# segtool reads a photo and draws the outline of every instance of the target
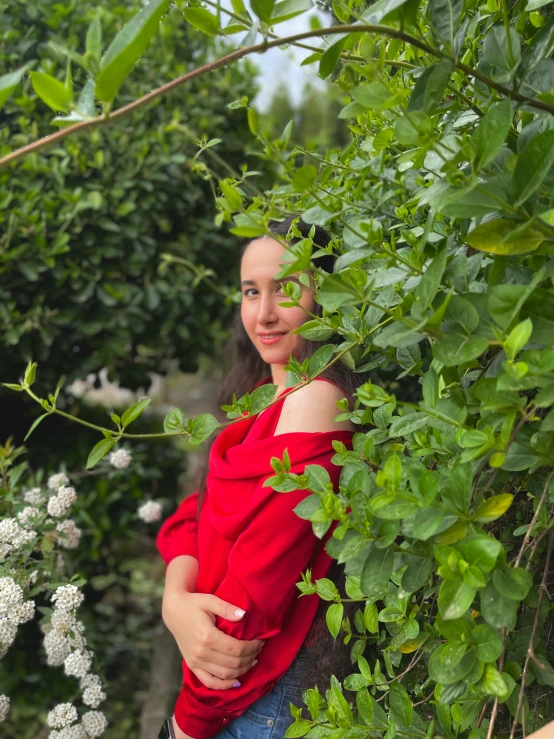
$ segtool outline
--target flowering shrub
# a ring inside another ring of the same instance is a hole
[[[52,667],[63,667],[64,674],[78,680],[81,704],[91,709],[97,709],[106,698],[100,676],[93,671],[94,656],[87,642],[84,624],[78,619],[78,610],[84,599],[82,591],[84,580],[74,580],[62,585],[53,583],[68,578],[69,569],[63,551],[77,549],[83,533],[70,516],[78,495],[65,471],[50,475],[45,484],[26,488],[23,484],[27,476],[26,463],[13,466],[23,449],[13,447],[9,441],[0,451],[2,478],[0,506],[5,515],[0,522],[0,544],[3,562],[0,568],[0,657],[4,657],[16,639],[18,626],[36,617],[35,598],[42,596],[45,604],[39,607],[43,617],[40,625],[47,664]],[[50,739],[70,739],[74,737],[96,737],[102,734],[107,724],[103,713],[93,710],[79,714],[76,706],[70,703],[60,703],[48,713],[48,725],[55,730],[50,733]],[[160,520],[161,504],[149,500],[139,508],[136,515],[146,521]],[[132,458],[128,450],[120,449],[109,458],[113,469],[128,469]],[[9,696],[0,696],[0,719],[6,720],[10,703]]]

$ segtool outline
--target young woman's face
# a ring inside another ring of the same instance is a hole
[[[281,271],[281,264],[291,260],[282,244],[269,237],[262,237],[251,242],[245,250],[241,263],[241,289],[242,293],[241,316],[245,330],[264,361],[269,364],[288,364],[290,354],[295,357],[302,337],[292,332],[311,317],[300,307],[285,308],[278,305],[289,300],[283,291],[280,282],[275,280],[275,276]],[[313,313],[316,306],[313,288],[302,285],[298,280],[298,274],[285,277],[281,282],[295,281],[300,285],[302,292],[300,305]]]

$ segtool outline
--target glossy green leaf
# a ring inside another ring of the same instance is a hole
[[[524,203],[540,186],[554,162],[554,130],[547,130],[532,137],[520,153],[513,175],[512,183],[517,205]],[[526,253],[520,251],[507,253]]]
[[[514,222],[503,218],[499,218],[481,224],[467,234],[464,241],[477,250],[494,254],[511,256],[529,253],[536,250],[544,240],[543,235],[531,226],[513,238],[514,230]]]
[[[53,111],[68,111],[72,104],[72,95],[66,88],[62,82],[47,74],[40,72],[30,72],[31,83],[34,90],[41,100],[47,104]]]
[[[499,658],[503,651],[503,643],[502,638],[498,631],[485,624],[482,624],[475,627],[472,632],[471,636],[476,645],[476,652],[478,659],[484,662],[494,662]]]
[[[251,0],[250,7],[253,13],[262,21],[266,23],[270,23],[274,8],[275,4],[275,0]]]
[[[395,681],[390,685],[389,700],[389,705],[392,716],[397,726],[404,727],[409,727],[412,725],[413,713],[413,706],[406,690],[399,682]]]
[[[156,31],[161,19],[169,7],[169,0],[152,0],[143,9],[132,18],[116,36],[102,58],[100,69],[96,82],[95,91],[96,97],[103,102],[112,102],[119,89],[145,50]]]
[[[532,585],[532,577],[530,573],[523,568],[519,567],[514,568],[504,564],[500,564],[493,570],[493,582],[496,589],[500,594],[506,598],[518,601],[525,599]]]
[[[95,466],[113,447],[116,442],[112,439],[103,439],[95,445],[89,455],[86,466],[87,470]]]
[[[206,9],[202,7],[187,7],[183,13],[185,20],[193,26],[202,32],[209,35],[217,35],[219,31],[219,24],[217,16],[211,13]]]
[[[374,549],[368,555],[362,570],[360,586],[365,596],[370,596],[378,594],[386,585],[393,571],[394,555],[392,549]]]
[[[505,142],[509,132],[512,120],[512,108],[510,100],[504,100],[491,106],[479,123],[470,139],[471,144],[475,152],[474,166],[476,171],[490,163],[495,158]]]
[[[516,623],[516,619],[518,602],[512,599],[507,598],[497,591],[492,581],[491,581],[484,590],[480,591],[481,607],[481,611],[485,621],[493,627],[513,629]]]
[[[24,67],[16,71],[0,76],[0,110],[2,107],[13,91],[21,81],[25,72],[26,68]]]
[[[151,402],[151,398],[143,398],[124,412],[121,418],[121,422],[124,429],[137,418],[141,415],[144,410]]]
[[[333,603],[328,608],[326,612],[326,622],[328,628],[334,639],[339,635],[343,617],[344,607],[342,603]]]

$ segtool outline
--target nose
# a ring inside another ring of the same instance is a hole
[[[266,294],[262,294],[259,304],[258,321],[261,325],[266,326],[275,323],[278,319],[276,312],[276,307],[274,297],[273,295]]]

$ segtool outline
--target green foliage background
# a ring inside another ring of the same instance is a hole
[[[45,362],[44,379],[55,385],[62,373],[70,381],[106,366],[128,387],[149,386],[148,371],[165,372],[172,358],[184,371],[195,371],[199,354],[211,354],[230,310],[214,292],[193,286],[194,275],[182,268],[158,273],[162,252],[185,256],[222,276],[235,267],[234,241],[213,225],[210,184],[194,171],[195,141],[225,135],[227,163],[236,167],[245,160],[246,122],[234,115],[225,104],[254,92],[254,76],[248,64],[217,71],[208,82],[198,80],[105,130],[73,139],[69,145],[32,156],[23,167],[0,173],[0,345],[3,380],[20,375],[31,356]],[[55,74],[65,68],[65,60],[48,45],[53,41],[82,52],[88,26],[96,13],[102,22],[104,38],[109,39],[140,8],[142,3],[17,1],[1,3],[0,73],[31,63],[34,69]],[[214,53],[214,43],[189,29],[174,10],[161,24],[157,38],[120,92],[120,102],[128,102],[211,58]],[[28,79],[0,112],[0,153],[52,132],[50,110],[34,93]],[[84,85],[85,72],[73,63],[74,86]],[[190,128],[192,139],[170,127],[173,121]]]

